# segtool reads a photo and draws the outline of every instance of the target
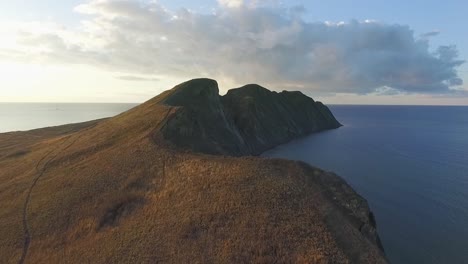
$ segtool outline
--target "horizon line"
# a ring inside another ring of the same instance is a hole
[[[315,101],[321,102],[327,105],[331,105],[331,106],[335,105],[364,106],[441,106],[468,107],[468,103],[466,104],[403,104],[390,104],[360,103],[362,104],[356,103],[326,103],[321,100],[314,100]],[[9,102],[11,101],[0,101],[0,104],[130,104],[139,105],[144,103],[148,101],[138,102],[70,102],[64,101],[60,102],[34,101],[27,102],[15,101]]]

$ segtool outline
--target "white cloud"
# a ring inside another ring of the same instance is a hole
[[[29,30],[23,28],[17,38],[16,58],[32,59],[57,63],[86,64],[121,73],[125,76],[171,76],[178,79],[204,76],[219,79],[221,83],[240,84],[255,82],[276,89],[307,89],[325,93],[345,93],[368,94],[382,92],[382,87],[389,87],[385,92],[432,93],[450,93],[452,87],[463,84],[455,69],[464,62],[457,58],[457,49],[453,46],[442,46],[433,52],[429,50],[428,38],[416,38],[409,26],[384,24],[373,20],[362,21],[311,23],[303,20],[300,15],[304,11],[299,8],[287,9],[267,6],[261,1],[220,0],[218,9],[213,14],[202,14],[184,9],[172,12],[154,1],[147,3],[132,1],[93,0],[77,7],[76,11],[86,16],[79,29],[71,29],[55,26],[45,31]],[[0,56],[8,56],[4,51],[0,48]]]
[[[224,6],[230,8],[238,8],[244,5],[244,0],[218,0],[218,3],[222,6]]]

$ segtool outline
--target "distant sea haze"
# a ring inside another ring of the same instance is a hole
[[[379,234],[382,240],[387,256],[392,263],[467,263],[468,257],[468,187],[468,107],[440,106],[361,106],[333,105],[329,107],[335,116],[344,126],[338,129],[315,134],[279,147],[263,154],[266,156],[302,160],[320,168],[335,172],[342,177],[357,191],[367,199],[376,217]],[[0,132],[23,130],[72,123],[113,116],[132,108],[136,104],[32,104],[0,103]]]
[[[0,103],[0,133],[5,132],[23,130],[27,130],[51,126],[55,126],[64,124],[82,122],[102,118],[114,116],[137,105],[135,104],[101,103]]]

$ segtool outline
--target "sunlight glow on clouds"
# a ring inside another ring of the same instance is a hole
[[[244,5],[244,1],[242,0],[218,0],[218,2],[221,6],[225,6],[231,8],[238,8]]]
[[[149,96],[153,96],[172,86],[174,81],[181,82],[185,80],[162,80],[136,75],[124,75],[121,73],[110,73],[91,67],[84,65],[51,65],[31,63],[32,64],[19,63],[8,61],[2,61],[0,64],[1,80],[0,95],[0,102],[118,102],[127,102],[132,103],[147,100]]]
[[[202,76],[218,79],[223,86],[233,86],[253,82],[275,89],[296,89],[323,94],[347,93],[352,94],[452,94],[464,84],[456,69],[465,62],[459,59],[456,46],[442,46],[433,51],[429,49],[430,36],[438,35],[436,31],[417,36],[408,26],[382,23],[372,20],[363,21],[310,23],[302,18],[303,8],[281,8],[277,5],[259,5],[260,1],[228,0],[218,0],[219,5],[212,14],[201,14],[185,9],[171,11],[156,2],[92,0],[76,7],[75,11],[84,16],[79,28],[69,28],[53,23],[33,23],[4,26],[0,28],[0,33],[7,32],[0,46],[0,60],[65,65],[88,65],[114,74],[116,79],[127,81],[171,79],[181,80]]]

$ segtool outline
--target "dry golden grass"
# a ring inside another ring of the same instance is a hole
[[[386,261],[375,243],[361,233],[362,226],[369,225],[367,204],[341,180],[322,171],[297,162],[250,157],[238,158],[206,155],[179,151],[165,141],[159,131],[166,120],[179,110],[158,103],[171,92],[166,92],[151,101],[111,119],[33,131],[0,134],[0,263],[18,263],[25,251],[25,263],[356,263],[381,263]],[[30,235],[30,243],[25,250],[24,215]],[[339,192],[343,197],[334,197]],[[25,202],[30,191],[29,202]]]

